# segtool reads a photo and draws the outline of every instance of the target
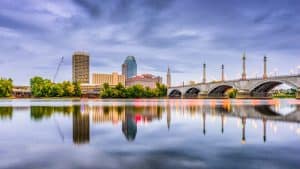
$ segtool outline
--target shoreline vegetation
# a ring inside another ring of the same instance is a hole
[[[82,99],[82,93],[80,87],[80,83],[67,81],[64,81],[60,83],[54,83],[47,79],[37,76],[30,79],[31,94],[33,99]],[[119,83],[119,84],[113,87],[109,86],[109,83],[104,83],[99,93],[99,99],[126,99],[145,98],[143,99],[152,98],[167,98],[167,87],[163,84],[157,83],[156,88],[152,89],[148,87],[144,87],[141,85],[137,85],[126,87]],[[0,99],[19,99],[13,96],[13,80],[11,79],[0,78]],[[277,90],[272,94],[272,98],[285,99],[296,98],[296,89],[290,89],[288,90]],[[230,99],[236,98],[237,94],[237,89],[230,89],[224,94]]]

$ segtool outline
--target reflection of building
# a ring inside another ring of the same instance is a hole
[[[156,87],[156,83],[162,83],[162,78],[158,76],[156,76],[149,74],[142,74],[144,75],[140,75],[129,78],[126,81],[126,86],[131,86],[139,84],[145,87],[155,88]]]
[[[107,74],[93,73],[92,78],[92,82],[93,84],[102,85],[105,83],[108,83],[110,86],[114,86],[118,84],[119,83],[120,83],[125,86],[125,76],[123,75],[118,75],[118,73],[116,72],[111,73],[113,74]]]
[[[126,113],[125,120],[126,121],[122,122],[122,131],[128,141],[133,141],[135,139],[137,131],[137,126],[132,113]]]
[[[125,121],[125,107],[123,106],[109,106],[111,107],[105,106],[106,107],[99,106],[95,106],[91,108],[93,116],[92,119],[94,123],[98,123],[111,122],[115,124],[119,122],[120,121]]]
[[[89,117],[89,113],[83,113],[85,114],[78,113],[73,115],[73,142],[76,144],[81,144],[88,143],[90,140],[90,130]]]
[[[122,65],[122,75],[126,76],[125,77],[125,79],[130,78],[137,75],[137,66],[136,61],[134,57],[135,56],[128,56],[125,60],[123,64]]]
[[[76,52],[73,54],[72,61],[72,76],[73,81],[76,81],[82,83],[89,83],[89,54],[84,52]]]

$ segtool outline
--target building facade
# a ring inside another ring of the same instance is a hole
[[[144,74],[136,76],[135,76],[127,79],[126,82],[126,87],[128,87],[139,84],[145,87],[155,88],[156,87],[156,83],[162,83],[162,78],[159,76],[155,76],[151,74]]]
[[[77,82],[84,83],[89,83],[89,71],[90,67],[89,62],[89,54],[85,52],[75,52],[72,57],[72,80]]]
[[[125,79],[127,79],[133,77],[137,75],[137,64],[134,56],[127,56],[127,57],[122,65],[122,75],[126,76],[125,77]]]
[[[100,85],[92,84],[82,83],[84,84],[80,84],[81,91],[82,97],[86,97],[95,98],[99,97],[100,95],[101,86]]]
[[[125,77],[124,75],[120,75],[116,72],[111,73],[113,74],[107,74],[93,73],[92,76],[92,84],[100,85],[100,86],[104,84],[104,83],[108,83],[111,86],[115,86],[119,83],[120,83],[125,86]]]

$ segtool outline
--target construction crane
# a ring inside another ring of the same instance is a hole
[[[64,58],[65,57],[61,57],[60,61],[58,65],[55,73],[53,79],[53,83],[55,83],[56,78],[59,72],[59,70],[63,62]]]

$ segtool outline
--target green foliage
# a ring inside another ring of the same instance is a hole
[[[237,92],[237,89],[231,88],[233,89],[230,89],[226,91],[226,95],[230,98],[236,98],[238,90]]]
[[[5,79],[1,78],[0,81],[0,97],[10,97],[12,94],[13,83],[12,79]]]
[[[71,113],[78,114],[79,111],[80,113],[80,106],[65,106],[61,107],[43,106],[31,106],[30,109],[30,113],[31,119],[33,119],[37,121],[47,118],[50,118],[54,113],[58,113],[69,116]]]
[[[80,83],[78,82],[73,82],[74,90],[74,96],[80,97],[81,96],[81,92]]]
[[[13,113],[13,108],[11,107],[0,107],[0,119],[12,119]]]
[[[81,96],[80,84],[76,82],[72,83],[68,81],[65,81],[61,83],[53,83],[48,79],[44,79],[41,77],[36,76],[36,77],[31,78],[30,82],[32,95],[35,97],[64,97]]]
[[[103,98],[146,98],[159,97],[163,97],[167,95],[167,88],[165,85],[158,83],[156,84],[156,88],[154,89],[152,89],[148,87],[144,87],[141,85],[136,85],[126,88],[120,83],[114,87],[110,87],[106,82],[104,85],[103,83],[102,89],[100,92],[100,96]]]
[[[275,98],[295,98],[296,96],[296,94],[297,90],[292,88],[293,89],[283,90],[278,90],[276,91],[271,95]]]

